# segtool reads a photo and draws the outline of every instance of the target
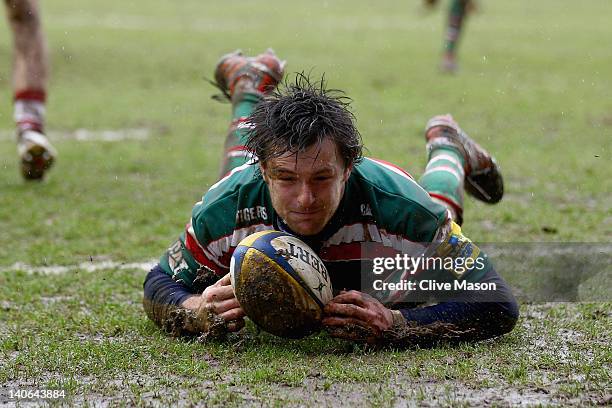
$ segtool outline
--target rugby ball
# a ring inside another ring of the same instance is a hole
[[[245,313],[251,320],[264,330],[278,336],[290,338],[300,338],[310,334],[319,329],[324,305],[333,298],[331,283],[325,265],[311,248],[293,235],[279,231],[269,230],[252,234],[241,241],[233,253],[230,265],[231,282],[237,299]]]

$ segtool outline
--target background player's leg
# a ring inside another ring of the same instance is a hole
[[[46,42],[42,31],[38,4],[38,0],[5,0],[7,15],[13,33],[14,47],[13,78],[14,100],[14,117],[17,128],[18,150],[22,163],[22,171],[25,179],[40,179],[53,162],[56,154],[54,149],[43,134],[44,129],[46,93],[48,77],[48,52]]]
[[[39,11],[38,0],[5,0],[7,15],[13,33],[14,47],[13,84],[16,91],[25,91],[30,90],[45,93],[48,77],[48,52],[46,42],[42,31]]]
[[[449,72],[453,72],[457,70],[456,53],[457,47],[461,32],[462,27],[467,13],[469,0],[451,0],[448,17],[446,35],[444,45],[444,53],[441,67],[443,71]]]

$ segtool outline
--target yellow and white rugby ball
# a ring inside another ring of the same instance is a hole
[[[270,230],[252,234],[239,243],[232,256],[230,267],[231,282],[237,299],[247,316],[265,331],[281,337],[300,338],[312,333],[319,328],[324,305],[333,298],[331,283],[325,265],[310,247],[294,236],[284,232]]]

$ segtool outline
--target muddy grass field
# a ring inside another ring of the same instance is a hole
[[[304,340],[283,340],[256,330],[252,325],[224,342],[206,344],[167,337],[143,317],[139,286],[145,271],[106,271],[86,272],[73,270],[59,275],[44,275],[19,272],[3,277],[2,296],[2,365],[0,376],[3,386],[2,403],[15,403],[7,398],[11,389],[64,389],[67,398],[54,401],[74,404],[167,406],[171,404],[211,406],[253,405],[304,406],[382,406],[561,405],[607,405],[612,403],[610,384],[610,306],[606,303],[551,303],[523,304],[521,321],[511,334],[502,338],[471,345],[402,350],[372,350],[320,334]]]
[[[611,405],[611,233],[612,61],[608,43],[612,2],[597,0],[578,2],[537,1],[482,2],[478,13],[470,18],[460,49],[460,70],[456,76],[443,76],[437,70],[446,4],[428,13],[419,2],[315,1],[216,2],[110,1],[55,1],[42,4],[53,68],[48,107],[48,130],[60,154],[56,167],[44,183],[25,184],[18,174],[10,99],[11,40],[4,24],[0,30],[0,133],[0,405],[183,406],[526,406]],[[288,72],[311,70],[316,75],[325,73],[330,86],[348,91],[369,155],[397,163],[419,178],[425,163],[422,129],[431,115],[451,111],[465,130],[495,154],[504,173],[506,193],[500,205],[488,206],[466,200],[464,232],[483,246],[521,301],[521,318],[512,334],[486,342],[450,347],[373,350],[318,334],[303,340],[283,340],[259,331],[252,325],[223,342],[207,343],[167,337],[146,319],[142,306],[142,283],[147,270],[183,229],[194,203],[216,178],[230,107],[208,98],[216,91],[207,84],[219,55],[238,47],[253,55],[271,46],[289,62]],[[51,390],[64,390],[62,399],[16,399],[15,392]]]

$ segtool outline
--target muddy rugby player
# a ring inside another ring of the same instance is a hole
[[[478,199],[492,204],[500,200],[504,192],[500,172],[492,157],[465,134],[449,114],[431,118],[425,132],[429,162],[418,184],[402,169],[383,161],[362,157],[362,141],[349,108],[349,101],[341,91],[326,89],[324,81],[312,82],[306,75],[297,74],[295,80],[278,88],[285,66],[271,50],[255,57],[245,57],[239,51],[222,56],[215,70],[215,82],[232,103],[233,118],[227,136],[221,174],[227,174],[214,184],[194,207],[186,229],[146,277],[144,284],[144,307],[150,319],[173,335],[199,335],[204,339],[242,330],[245,315],[234,295],[228,274],[231,255],[239,241],[257,231],[275,229],[292,233],[313,247],[327,266],[334,289],[341,289],[326,306],[323,327],[334,337],[371,343],[405,345],[449,339],[460,341],[486,339],[511,331],[518,319],[518,308],[509,288],[485,256],[461,231],[464,189]],[[417,257],[426,254],[435,259],[472,260],[479,268],[456,262],[442,268],[392,271],[384,275],[385,291],[363,286],[363,275],[374,275],[363,264],[373,260],[364,253],[383,254],[391,252]],[[461,281],[464,288],[419,301],[401,284],[414,278],[431,284]],[[477,284],[490,290],[467,290]]]

